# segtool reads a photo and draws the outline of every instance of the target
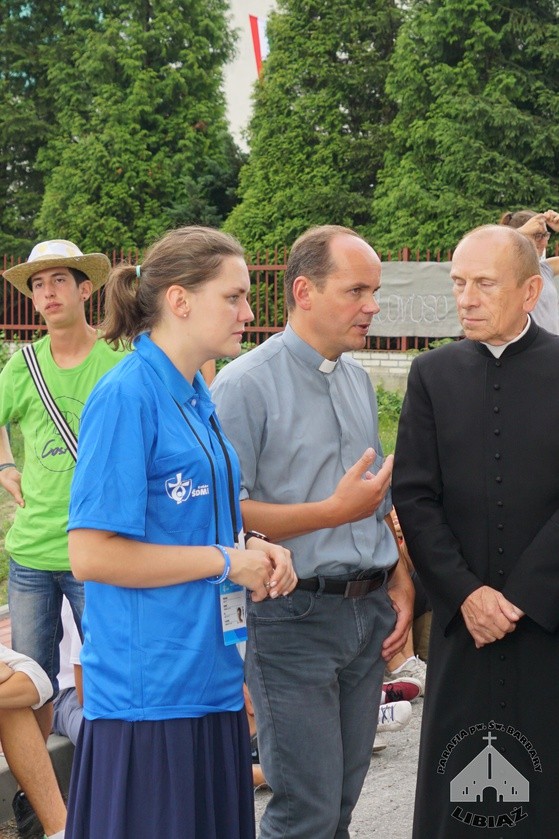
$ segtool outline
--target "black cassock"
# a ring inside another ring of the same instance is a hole
[[[472,839],[481,836],[518,839],[559,839],[559,340],[532,323],[527,333],[497,359],[480,343],[464,340],[418,356],[412,364],[398,433],[393,481],[393,498],[409,551],[429,595],[434,611],[423,717],[413,838],[420,839]],[[477,651],[461,617],[460,604],[481,584],[491,585],[526,613],[514,632]]]

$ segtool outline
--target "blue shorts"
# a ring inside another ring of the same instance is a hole
[[[58,692],[57,675],[59,671],[59,644],[63,634],[61,618],[62,598],[64,594],[70,603],[75,620],[81,636],[81,621],[84,605],[84,593],[83,584],[75,579],[71,571],[43,571],[23,566],[10,559],[8,592],[13,649],[30,657],[40,664],[52,682],[55,696]]]

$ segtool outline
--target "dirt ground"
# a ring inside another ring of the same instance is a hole
[[[15,827],[15,821],[11,821],[0,826],[0,839],[18,839],[18,833]]]

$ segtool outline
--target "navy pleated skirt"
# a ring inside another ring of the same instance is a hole
[[[251,754],[245,710],[238,712],[215,713],[200,718],[134,722],[111,720],[84,720],[76,748],[69,794],[66,839],[255,839]]]

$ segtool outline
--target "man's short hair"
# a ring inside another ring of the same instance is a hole
[[[69,268],[70,273],[72,274],[78,287],[82,282],[89,280],[89,277],[83,272],[78,269],[73,268]]]
[[[293,245],[290,252],[284,277],[284,287],[285,299],[288,311],[292,311],[295,307],[295,301],[293,293],[293,285],[296,278],[300,276],[304,276],[311,280],[316,287],[320,289],[324,287],[327,277],[335,269],[335,263],[331,255],[330,243],[333,238],[341,234],[350,235],[360,239],[364,239],[352,229],[336,225],[324,225],[311,228],[300,236]]]
[[[70,267],[67,267],[67,269],[73,276],[77,286],[78,286],[83,282],[90,278],[83,272],[78,269]],[[31,292],[32,290],[33,292],[32,283],[33,274],[27,279],[27,285]]]
[[[518,230],[510,226],[498,224],[486,224],[473,229],[463,236],[458,245],[474,234],[483,233],[494,233],[508,238],[510,243],[511,251],[514,257],[514,268],[517,275],[517,283],[520,287],[529,277],[540,274],[540,264],[539,257],[533,243],[530,238],[518,232]]]

